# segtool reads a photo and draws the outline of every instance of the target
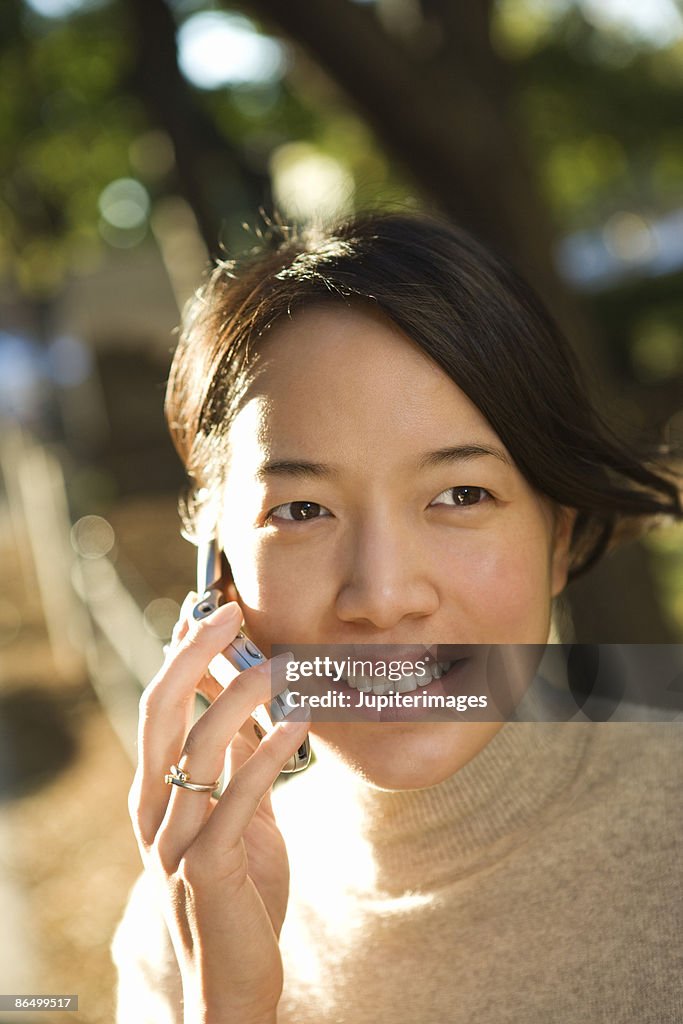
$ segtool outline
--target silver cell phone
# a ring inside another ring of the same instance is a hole
[[[192,611],[194,619],[200,620],[212,614],[224,601],[221,583],[224,573],[222,554],[215,538],[198,545],[197,592],[200,596]],[[264,662],[266,658],[253,641],[240,632],[224,651],[213,659],[209,665],[209,672],[224,688],[242,671]],[[275,723],[284,719],[291,709],[286,700],[287,690],[285,689],[266,705],[260,705],[252,714],[255,732],[259,739],[273,728]],[[303,743],[282,769],[282,773],[294,773],[304,769],[309,765],[311,754],[310,743],[307,736]]]

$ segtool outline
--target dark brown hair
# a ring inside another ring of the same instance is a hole
[[[533,291],[507,264],[455,226],[418,214],[376,213],[359,217],[326,231],[295,231],[273,224],[259,247],[237,262],[220,262],[187,310],[171,370],[166,399],[166,413],[173,440],[196,489],[185,507],[186,530],[204,509],[213,530],[221,487],[226,433],[250,381],[261,337],[279,318],[292,315],[307,302],[371,302],[432,358],[485,415],[529,484],[555,502],[578,510],[572,534],[570,580],[586,570],[621,537],[637,535],[662,516],[682,517],[681,495],[666,447],[637,451],[617,438],[591,404],[575,354]]]

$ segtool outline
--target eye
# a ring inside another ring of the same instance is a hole
[[[461,486],[447,489],[442,492],[430,503],[430,507],[437,505],[445,505],[455,507],[462,507],[475,505],[483,503],[494,499],[489,491],[482,487],[474,486]]]
[[[283,520],[292,522],[302,522],[313,519],[327,517],[331,515],[330,511],[317,503],[306,501],[292,501],[276,506],[267,513],[266,522],[274,520]]]

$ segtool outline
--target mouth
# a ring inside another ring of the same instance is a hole
[[[399,679],[375,678],[360,674],[351,674],[341,679],[340,682],[359,692],[367,693],[371,692],[377,696],[395,693],[402,694],[425,688],[447,676],[458,666],[462,667],[469,658],[460,658],[455,660],[441,661],[435,661],[426,665],[424,674],[402,674]]]

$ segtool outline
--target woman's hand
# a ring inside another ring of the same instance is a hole
[[[271,788],[283,765],[304,741],[308,722],[282,722],[257,745],[249,715],[276,692],[271,681],[284,667],[284,659],[275,659],[241,673],[225,690],[207,676],[208,663],[234,639],[242,622],[239,606],[230,602],[200,622],[184,623],[182,614],[164,665],[142,695],[139,734],[139,763],[129,798],[130,812],[144,865],[157,881],[157,889],[177,957],[183,986],[185,1024],[264,1024],[274,1022],[284,979],[278,941],[288,901],[289,871],[285,845],[274,818],[270,798]],[[209,783],[219,778],[224,764],[230,780],[220,798],[165,783],[163,777],[173,763],[189,773],[192,782]],[[196,689],[215,695],[213,703],[195,724],[191,726]],[[183,611],[187,615],[192,603],[187,601]]]

